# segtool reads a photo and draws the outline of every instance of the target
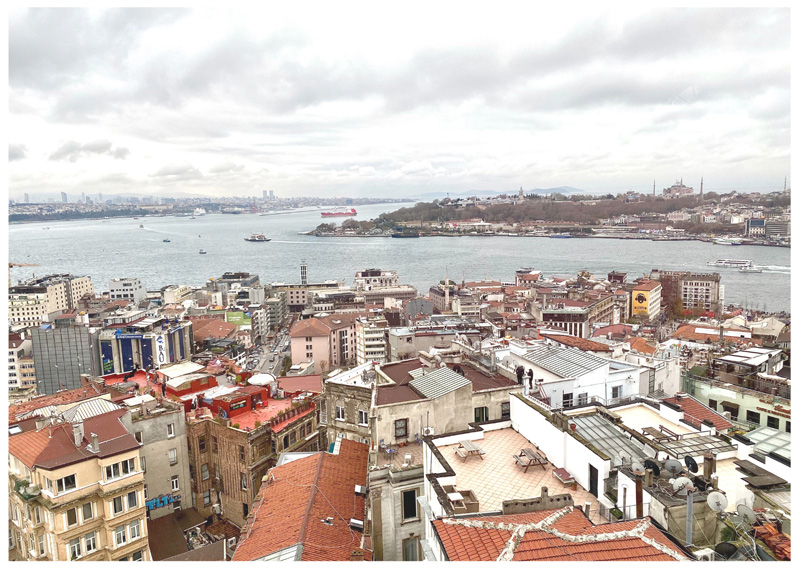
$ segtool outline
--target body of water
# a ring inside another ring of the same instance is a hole
[[[529,267],[542,271],[545,276],[569,277],[584,269],[602,278],[612,270],[627,272],[630,281],[655,269],[721,273],[726,303],[739,303],[755,309],[790,312],[790,248],[716,245],[695,241],[666,241],[599,239],[562,239],[515,237],[426,237],[415,239],[313,237],[297,233],[312,230],[323,221],[319,209],[266,216],[216,214],[199,217],[152,217],[17,224],[9,225],[9,262],[40,264],[12,269],[13,282],[35,275],[66,273],[91,276],[97,290],[107,290],[111,278],[138,276],[149,290],[170,284],[200,285],[226,271],[244,271],[258,274],[262,282],[300,282],[300,260],[306,259],[310,283],[334,278],[352,284],[355,272],[366,268],[397,269],[402,283],[411,284],[423,295],[448,273],[452,281],[494,279],[513,281],[516,268]],[[722,258],[752,259],[763,273],[739,273],[737,269],[708,267],[707,262]],[[395,204],[359,206],[357,220],[369,219],[399,207]],[[273,241],[265,243],[247,242],[243,240],[254,232],[263,233]]]

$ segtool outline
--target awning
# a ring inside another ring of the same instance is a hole
[[[738,411],[739,407],[739,405],[735,403],[733,403],[726,401],[721,401],[721,405],[727,410],[734,410]]]

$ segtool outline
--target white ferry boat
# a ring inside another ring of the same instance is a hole
[[[739,268],[739,272],[746,273],[760,273],[762,272],[762,268],[753,266],[744,266]]]
[[[196,208],[193,213],[193,214],[195,217],[202,216],[206,215],[206,210],[202,208]]]
[[[742,244],[741,239],[727,238],[718,238],[713,240],[713,244],[724,245],[729,245],[738,246]]]
[[[727,267],[741,268],[744,267],[753,267],[754,265],[753,260],[735,259],[719,259],[712,262],[707,263],[708,266]]]
[[[266,237],[264,234],[254,233],[249,237],[244,239],[245,240],[251,242],[268,242],[272,239]]]

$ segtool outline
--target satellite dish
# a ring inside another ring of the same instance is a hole
[[[708,494],[707,499],[708,506],[713,510],[718,513],[724,512],[728,505],[728,501],[726,496],[722,493],[718,491],[713,491]]]
[[[673,459],[669,459],[665,462],[664,467],[670,474],[675,475],[679,473],[683,470],[683,465],[677,460]]]
[[[721,542],[714,547],[715,552],[725,558],[726,560],[731,558],[738,550],[736,546],[729,542]]]
[[[644,465],[643,465],[639,462],[633,462],[631,466],[631,469],[634,474],[640,475],[644,473],[645,469]]]
[[[621,463],[624,465],[626,463],[626,459],[629,463],[630,462],[632,458],[631,457],[629,453],[628,453],[624,450],[620,450],[618,454],[621,459]]]
[[[739,504],[737,507],[737,511],[740,516],[744,518],[745,521],[752,525],[756,520],[756,516],[754,512],[751,508],[744,504]]]
[[[220,418],[226,418],[227,416],[227,415],[226,411],[222,408],[219,409],[219,414]]]
[[[691,480],[685,477],[681,477],[671,481],[673,489],[678,495],[685,495],[688,493],[688,489],[693,488]]]
[[[685,463],[687,467],[691,473],[697,473],[699,468],[697,462],[691,456],[687,455],[684,459]]]
[[[652,470],[654,476],[658,477],[660,473],[660,469],[658,464],[655,461],[647,459],[649,460],[645,460],[644,465],[646,469],[648,469]]]

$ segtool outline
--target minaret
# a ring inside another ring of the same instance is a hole
[[[445,289],[445,306],[444,306],[446,311],[450,311],[449,304],[449,276],[447,268],[446,267]]]
[[[701,201],[703,198],[703,177],[701,177],[701,181],[700,194],[699,193]]]
[[[656,182],[654,179],[653,190],[653,195],[655,198],[656,194]]]

